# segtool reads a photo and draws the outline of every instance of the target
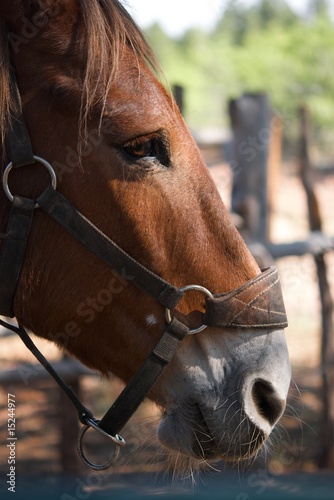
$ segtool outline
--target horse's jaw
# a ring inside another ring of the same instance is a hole
[[[186,456],[195,458],[202,462],[207,460],[221,458],[227,461],[237,461],[247,459],[257,454],[263,444],[284,412],[291,374],[284,334],[280,331],[259,333],[249,332],[236,333],[224,332],[213,332],[214,340],[211,331],[194,339],[176,356],[173,373],[169,371],[168,377],[164,378],[165,410],[158,428],[158,437],[163,446]]]

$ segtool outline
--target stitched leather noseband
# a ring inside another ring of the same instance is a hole
[[[81,431],[78,443],[79,454],[85,463],[96,470],[107,469],[116,459],[119,448],[125,445],[125,440],[118,434],[149,392],[173,357],[180,343],[189,334],[197,333],[208,326],[218,327],[263,329],[269,332],[288,326],[277,269],[273,267],[263,270],[261,274],[230,293],[214,295],[203,287],[192,285],[178,289],[142,265],[125,252],[80,213],[56,188],[56,175],[51,165],[43,159],[33,154],[29,136],[24,121],[19,91],[14,73],[11,78],[13,96],[16,102],[17,112],[6,132],[7,147],[10,160],[3,175],[3,186],[6,196],[11,200],[11,208],[0,260],[0,315],[14,317],[14,299],[24,259],[25,251],[35,210],[41,209],[114,270],[125,276],[131,276],[130,283],[154,297],[166,310],[166,325],[161,337],[133,378],[121,393],[102,419],[98,421],[88,409],[84,407],[72,390],[56,372],[36,347],[22,326],[15,327],[1,320],[0,324],[16,332],[28,348],[62,388],[76,408],[80,419],[84,426]],[[45,166],[51,175],[51,184],[35,201],[11,194],[8,184],[8,178],[11,170],[27,165],[33,166],[37,162]],[[203,325],[193,331],[173,316],[173,311],[183,296],[190,289],[201,290],[206,296],[206,309]],[[92,464],[86,457],[82,449],[82,439],[88,428],[92,428],[108,437],[115,445],[113,456],[105,465]]]

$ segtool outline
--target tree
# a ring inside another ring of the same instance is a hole
[[[284,0],[262,0],[259,4],[254,6],[254,10],[257,14],[259,20],[258,25],[260,29],[267,28],[270,24],[274,22],[282,26],[287,27],[294,23],[298,18],[298,17],[291,9]]]
[[[320,16],[329,18],[329,8],[327,0],[310,0],[309,2],[308,11],[311,15],[311,17],[316,17]]]
[[[227,117],[223,117],[221,110],[226,109],[226,104],[230,97],[237,97],[244,92],[266,91],[275,109],[283,116],[286,134],[291,138],[297,138],[297,127],[296,112],[302,102],[307,102],[312,115],[317,140],[324,152],[330,153],[334,152],[331,137],[334,132],[333,105],[334,83],[331,73],[334,63],[334,24],[328,15],[328,2],[324,0],[311,0],[309,5],[314,17],[307,19],[293,12],[284,0],[260,0],[249,7],[239,0],[230,0],[215,28],[210,34],[197,29],[189,30],[182,38],[174,39],[167,36],[159,25],[154,25],[145,32],[156,52],[162,68],[171,84],[177,83],[186,87],[186,108],[189,112],[186,118],[191,127],[216,126],[227,122]]]
[[[251,20],[249,16],[249,10],[240,4],[239,0],[230,0],[227,5],[221,18],[218,22],[215,30],[216,34],[221,32],[222,33],[227,34],[232,44],[238,45],[242,45],[246,34],[250,28]]]

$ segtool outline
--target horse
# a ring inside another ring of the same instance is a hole
[[[166,86],[161,83],[160,70],[153,53],[140,30],[120,2],[116,0],[2,0],[0,7],[1,62],[0,115],[2,173],[11,159],[6,140],[18,107],[14,101],[11,73],[15,73],[24,119],[36,161],[12,170],[6,181],[8,192],[35,200],[50,182],[42,158],[51,165],[57,179],[57,191],[83,214],[81,219],[92,221],[95,227],[150,274],[154,274],[183,292],[179,304],[165,305],[134,284],[136,274],[121,266],[116,271],[83,245],[42,209],[42,199],[36,205],[13,302],[13,313],[19,324],[40,337],[50,340],[83,363],[106,376],[112,374],[127,383],[132,380],[168,324],[174,319],[187,326],[187,333],[177,347],[166,368],[147,391],[148,397],[163,409],[156,435],[174,463],[177,457],[199,464],[212,460],[240,461],[256,456],[284,412],[290,380],[290,366],[282,322],[257,324],[257,314],[268,314],[268,306],[258,303],[278,280],[276,271],[270,273],[270,284],[265,278],[235,227],[196,144]],[[216,294],[225,308],[218,322],[205,321],[201,328],[205,306],[204,295],[209,295],[214,303]],[[5,234],[11,206],[8,196],[0,190],[0,233]],[[249,311],[253,314],[253,321],[244,320]],[[251,293],[261,285],[255,299]]]

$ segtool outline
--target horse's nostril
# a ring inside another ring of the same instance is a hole
[[[254,382],[252,389],[252,396],[256,407],[259,414],[269,422],[273,426],[281,416],[284,410],[285,406],[285,402],[279,398],[275,390],[269,382],[259,379]]]

